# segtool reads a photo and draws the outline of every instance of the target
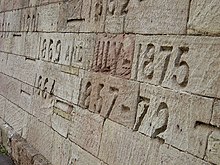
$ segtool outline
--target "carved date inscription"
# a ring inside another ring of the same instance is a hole
[[[168,75],[172,74],[170,77],[171,81],[172,81],[180,87],[186,87],[188,83],[189,69],[189,67],[186,61],[181,59],[189,53],[189,47],[179,46],[165,45],[161,45],[150,43],[145,45],[140,43],[139,48],[139,54],[140,60],[139,58],[138,73],[138,80],[143,81],[150,82],[156,84],[162,84],[165,79]],[[167,69],[170,68],[171,70],[171,65],[172,67],[172,71]]]
[[[42,77],[40,74],[37,78],[36,84],[37,90],[37,95],[41,96],[46,99],[51,95],[54,93],[55,80],[51,80],[47,78]]]
[[[134,49],[134,40],[133,36],[129,35],[119,35],[115,36],[100,36],[96,44],[95,53],[93,59],[93,61],[92,70],[96,72],[101,72],[113,75],[120,77],[129,79],[130,78],[132,62]]]
[[[88,80],[84,80],[81,93],[80,104],[81,106],[101,115],[106,118],[109,118],[117,122],[130,127],[134,127],[133,126],[135,120],[136,108],[138,88],[138,83],[128,81],[116,78],[105,76],[99,73],[94,73]]]

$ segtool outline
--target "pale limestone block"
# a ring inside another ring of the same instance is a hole
[[[58,24],[58,31],[71,32],[104,32],[104,24],[106,12],[106,1],[108,0],[85,0],[87,1],[81,0],[75,0],[71,1],[63,2],[60,7],[59,21]]]
[[[25,55],[28,58],[32,59],[36,59],[37,58],[37,54],[39,47],[38,48],[38,43],[37,43],[39,40],[39,34],[37,33],[26,33],[25,37],[24,48],[24,54],[21,55]]]
[[[8,31],[20,31],[20,26],[21,14],[21,10],[12,10],[14,11],[5,12],[4,23],[6,27],[5,30]]]
[[[208,135],[212,130],[203,125],[208,125],[211,119],[212,111],[212,107],[213,99],[191,95],[184,93],[180,93],[159,87],[145,84],[141,84],[140,91],[140,95],[136,123],[134,128],[140,132],[153,138],[159,137],[165,140],[165,143],[175,146],[175,147],[188,152],[199,157],[203,158],[205,152]]]
[[[4,117],[5,122],[9,124],[14,130],[16,132],[23,136],[24,135],[26,134],[28,121],[28,117],[29,117],[28,113],[23,110],[16,105],[9,101],[6,101],[6,103]]]
[[[75,39],[74,42],[74,47],[72,49],[74,50],[73,53],[72,57],[71,66],[73,66],[88,70],[90,66],[92,61],[92,57],[94,52],[95,46],[95,35],[93,34],[78,34]]]
[[[220,5],[218,0],[192,0],[191,3],[190,8],[189,19],[187,27],[188,27],[187,32],[190,34],[205,34],[216,35],[220,33]]]
[[[59,14],[59,4],[57,3],[53,4],[51,4],[44,6],[39,6],[37,9],[37,15],[39,15],[38,20],[37,27],[37,31],[47,31],[45,32],[51,31],[55,31],[57,30],[57,26]]]
[[[95,38],[95,34],[85,34],[65,33],[67,34],[61,33],[56,33],[49,34],[45,33],[41,33],[40,35],[39,42],[39,46],[38,55],[39,59],[65,65],[67,66],[71,66],[79,68],[88,69],[90,64],[91,60],[94,50]]]
[[[188,12],[189,0],[178,1],[178,0],[142,0],[136,1],[138,0],[123,0],[123,4],[124,4],[121,8],[121,16],[126,15],[124,28],[125,32],[141,33],[150,34],[185,34],[186,32],[186,28]],[[119,26],[123,26],[123,24],[121,25]]]
[[[220,131],[219,129],[214,131],[209,135],[208,140],[208,144],[206,152],[206,156],[205,159],[209,161],[218,165],[220,161]]]
[[[30,144],[44,156],[50,161],[51,161],[52,157],[52,152],[53,140],[52,140],[54,136],[54,132],[51,127],[49,127],[45,124],[42,122],[41,122],[34,117],[32,117],[29,124],[28,124],[27,141]]]
[[[8,55],[6,54],[8,53],[0,52],[0,72],[5,73],[6,71],[5,72],[6,67]],[[0,42],[1,42],[1,41],[0,40]]]
[[[203,160],[199,158],[197,158],[187,153],[181,151],[165,144],[160,147],[158,159],[155,161],[157,161],[157,165],[211,165],[210,163],[206,162]]]
[[[33,108],[31,104],[32,104],[32,100],[34,92],[34,87],[24,83],[21,83],[20,97],[19,97],[20,99],[18,104],[19,106],[20,107],[29,113],[33,114]]]
[[[135,120],[137,102],[139,86],[139,83],[109,76],[99,73],[86,73],[82,83],[80,100],[79,103],[81,107],[87,108],[91,111],[98,113],[105,118],[109,118],[114,121],[129,127],[133,127]]]
[[[28,7],[29,0],[14,0],[13,3],[13,9],[17,9],[21,8]]]
[[[33,86],[34,85],[37,71],[37,68],[35,60],[31,59],[29,59],[23,56],[19,56],[10,54],[8,54],[8,57],[7,66],[9,70],[9,74],[8,75],[12,76],[20,80],[21,81]]]
[[[61,135],[66,138],[67,136],[70,124],[70,121],[64,118],[59,115],[58,116],[55,112],[52,116],[51,120],[52,124],[52,128]]]
[[[4,5],[4,1],[6,0],[0,0],[0,12],[6,11],[5,10]]]
[[[4,22],[4,14],[6,13],[0,13],[0,23],[1,27],[0,25],[0,31],[3,31],[4,28],[2,26]],[[1,10],[1,6],[2,0],[0,0],[0,12]]]
[[[158,155],[158,154],[160,143],[158,139],[150,139],[150,138],[136,132],[133,132],[132,130],[111,121],[107,119],[105,122],[104,127],[101,143],[99,155],[98,157],[102,160],[108,164],[113,165],[122,165],[147,164],[151,161],[151,165],[156,165],[156,161],[155,161]]]
[[[13,0],[4,0],[4,11],[11,10],[13,9]]]
[[[21,31],[30,32],[36,31],[37,30],[38,20],[39,18],[37,14],[37,8],[31,7],[33,8],[25,8],[21,10]]]
[[[1,38],[0,43],[0,47],[1,51],[2,51],[6,52],[11,53],[12,49],[12,44],[13,34],[10,32],[4,32],[5,26],[3,26],[3,32],[1,32],[0,36]]]
[[[35,89],[34,92],[33,96],[31,98],[31,109],[28,111],[35,116],[38,120],[43,122],[49,126],[51,126],[51,120],[53,112],[54,97],[49,96],[46,98],[42,97],[42,96],[39,89]]]
[[[4,113],[6,106],[5,108],[6,104],[6,100],[1,94],[0,97],[0,118],[4,119]]]
[[[219,73],[220,71],[220,67],[219,48],[220,38],[207,37],[187,36],[144,36],[138,35],[136,38],[136,45],[134,58],[134,62],[132,68],[132,78],[136,77],[138,81],[145,82],[152,84],[159,85],[173,89],[178,90],[185,91],[202,95],[214,97],[220,97],[220,77]]]
[[[79,107],[76,107],[75,113],[73,115],[72,122],[70,126],[69,135],[69,139],[83,148],[94,155],[98,156],[98,153],[100,142],[102,130],[102,126],[103,124],[104,118],[103,118],[97,114],[92,113],[87,110],[83,109]]]
[[[22,83],[17,80],[13,78],[6,75],[3,75],[1,72],[0,75],[0,94],[12,102],[18,105],[20,100],[20,99],[21,84]]]
[[[62,72],[61,71],[61,66],[59,65],[55,65],[52,63],[50,63],[42,61],[38,61],[38,70],[36,82],[35,86],[41,89],[43,93],[41,94],[44,95],[53,94],[63,99],[76,104],[78,101],[80,86],[81,82],[81,78],[83,75],[83,73],[78,76],[69,74]],[[43,96],[46,97],[48,96]]]
[[[124,32],[124,28],[125,20],[127,15],[129,3],[131,3],[130,0],[107,0],[107,8],[105,24],[105,32],[116,33],[122,33]]]
[[[220,100],[215,100],[213,106],[213,112],[212,117],[211,124],[216,126],[219,127],[220,127]]]
[[[12,33],[11,46],[11,53],[19,55],[24,55],[25,53],[25,34],[23,33],[18,32],[16,33]]]
[[[52,158],[51,163],[55,165],[68,165],[71,157],[71,142],[68,140],[64,138],[57,133],[55,131],[54,136],[53,140],[52,138],[53,143],[52,154]]]

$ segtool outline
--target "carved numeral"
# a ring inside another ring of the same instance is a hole
[[[189,67],[187,63],[186,62],[186,61],[180,59],[183,57],[188,53],[189,49],[188,47],[179,47],[178,50],[177,59],[176,57],[175,63],[176,71],[173,76],[173,78],[180,86],[185,87],[186,87],[188,83],[189,71]]]

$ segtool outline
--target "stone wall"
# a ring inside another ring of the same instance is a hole
[[[220,37],[220,5],[219,0],[59,0],[0,0],[0,118],[9,125],[29,143],[54,165],[189,165],[220,165]]]

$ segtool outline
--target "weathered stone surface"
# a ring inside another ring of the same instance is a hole
[[[6,103],[6,99],[2,96],[0,94],[0,117],[4,119],[4,114]]]
[[[28,7],[29,0],[13,0],[13,9],[16,9]]]
[[[50,139],[53,139],[54,132],[52,131],[51,127],[49,127],[35,118],[36,117],[32,117],[28,126],[27,139],[28,143],[32,145],[33,145],[34,149],[35,148],[43,155],[49,160],[51,160],[52,156],[52,147],[53,141]]]
[[[7,65],[7,72],[6,74],[15,78],[19,79],[21,81],[33,86],[34,85],[37,71],[36,69],[37,69],[36,63],[35,61],[31,59],[27,59],[27,58],[23,56],[19,56],[10,54],[8,54]]]
[[[64,137],[67,137],[68,132],[70,123],[70,121],[64,118],[59,115],[58,116],[55,112],[52,116],[51,120],[52,122],[52,128],[57,132]]]
[[[32,32],[37,30],[38,22],[39,16],[38,18],[37,12],[37,8],[24,8],[26,9],[22,9],[21,12],[21,31]]]
[[[91,0],[83,1],[85,0],[80,0],[78,1],[74,0],[72,1],[67,1],[61,4],[59,17],[58,28],[59,31],[72,32],[103,32],[104,30],[104,26],[106,11],[106,0]]]
[[[136,75],[137,70],[137,80],[139,81],[146,82],[151,84],[160,85],[177,90],[180,90],[207,96],[216,97],[220,97],[220,78],[219,74],[220,68],[218,67],[220,64],[219,52],[219,48],[220,38],[206,37],[198,37],[190,36],[186,37],[168,36],[146,36],[138,35],[136,38],[136,44],[132,75],[133,79]]]
[[[162,0],[164,1],[159,0],[153,1],[143,0],[139,1],[135,0],[130,0],[129,4],[127,0],[123,0],[122,3],[125,4],[121,6],[121,16],[127,13],[124,26],[125,32],[143,33],[148,34],[185,34],[186,32],[186,27],[187,21],[189,0],[180,1],[176,0],[175,1],[171,0]],[[121,26],[124,24],[120,25]]]
[[[219,127],[220,127],[220,100],[215,100],[213,106],[213,112],[212,117],[211,124],[216,126]]]
[[[11,47],[11,52],[9,52],[17,55],[24,55],[25,53],[25,48],[24,50],[25,44],[25,37],[24,33],[16,32],[12,32],[12,36],[10,45]]]
[[[87,69],[89,68],[92,57],[94,50],[95,35],[93,34],[76,34],[72,33],[70,34],[56,33],[49,34],[45,33],[41,33],[40,35],[39,42],[39,50],[38,55],[39,59],[69,66],[72,66],[80,68]]]
[[[116,76],[129,79],[130,78],[132,62],[133,58],[134,48],[134,36],[132,35],[126,35],[120,34],[122,35],[100,35],[97,40],[96,42],[95,51],[93,58],[92,70],[96,72],[102,72],[107,74],[116,75]]]
[[[209,135],[208,140],[208,144],[206,152],[206,156],[205,159],[213,163],[218,164],[219,164],[220,160],[220,131],[219,129],[214,131]]]
[[[191,2],[190,9],[188,25],[188,33],[191,34],[204,34],[219,35],[220,33],[220,8],[219,1],[217,0],[192,0]]]
[[[8,56],[7,53],[1,52],[0,53],[0,71],[1,73],[5,73],[5,72],[7,61]]]
[[[55,31],[57,30],[57,26],[59,14],[59,4],[57,3],[53,4],[50,4],[45,6],[41,6],[37,8],[37,15],[39,15],[38,19],[38,23],[37,30],[40,31],[47,31],[45,32],[51,31]]]
[[[103,118],[97,114],[92,113],[79,107],[76,107],[75,112],[73,115],[72,121],[70,126],[69,135],[69,139],[80,146],[94,155],[98,155],[98,153],[100,142],[101,137],[102,129],[104,118]]]
[[[157,161],[157,165],[190,165],[211,165],[211,164],[193,156],[184,152],[178,150],[170,146],[166,145],[163,145],[160,147],[159,154]]]
[[[51,163],[47,160],[46,159],[46,158],[41,155],[37,155],[33,158],[34,162],[33,165],[51,165]]]
[[[155,161],[158,155],[158,154],[160,143],[158,139],[155,139],[151,140],[150,138],[138,133],[133,132],[129,129],[125,127],[115,123],[109,120],[106,120],[104,126],[103,134],[102,137],[100,150],[99,154],[99,158],[111,165],[115,164],[120,165],[129,164],[127,165],[140,164],[146,164],[151,161],[151,165],[156,165],[156,161]]]
[[[46,98],[50,95],[48,94],[53,94],[63,99],[73,103],[77,103],[78,101],[80,87],[82,74],[79,75],[79,76],[67,74],[68,73],[61,72],[61,66],[56,64],[56,65],[46,62],[42,61],[38,61],[38,71],[36,80],[35,87],[41,89],[40,95],[45,98]]]
[[[119,123],[129,127],[133,127],[135,121],[136,109],[138,95],[139,85],[137,82],[127,81],[123,79],[111,77],[98,73],[87,73],[84,77],[82,84],[80,100],[79,104],[83,107],[88,109],[96,113],[100,113],[102,117],[108,118]]]
[[[21,10],[12,10],[14,11],[5,12],[4,17],[4,23],[5,29],[3,30],[8,31],[20,31],[20,24],[21,14]],[[14,19],[15,18],[17,19]]]
[[[23,136],[25,136],[27,131],[27,127],[28,121],[29,116],[27,112],[26,112],[9,101],[6,101],[5,107],[4,120],[18,133]]]
[[[140,91],[140,97],[138,107],[137,117],[136,122],[135,129],[140,131],[142,133],[152,137],[152,138],[157,137],[164,139],[166,143],[174,146],[182,150],[187,151],[199,157],[203,158],[205,152],[208,134],[212,131],[205,126],[203,128],[203,123],[208,125],[211,119],[212,111],[212,105],[213,101],[212,99],[189,95],[190,94],[180,93],[159,87],[153,86],[154,85],[141,84]]]

